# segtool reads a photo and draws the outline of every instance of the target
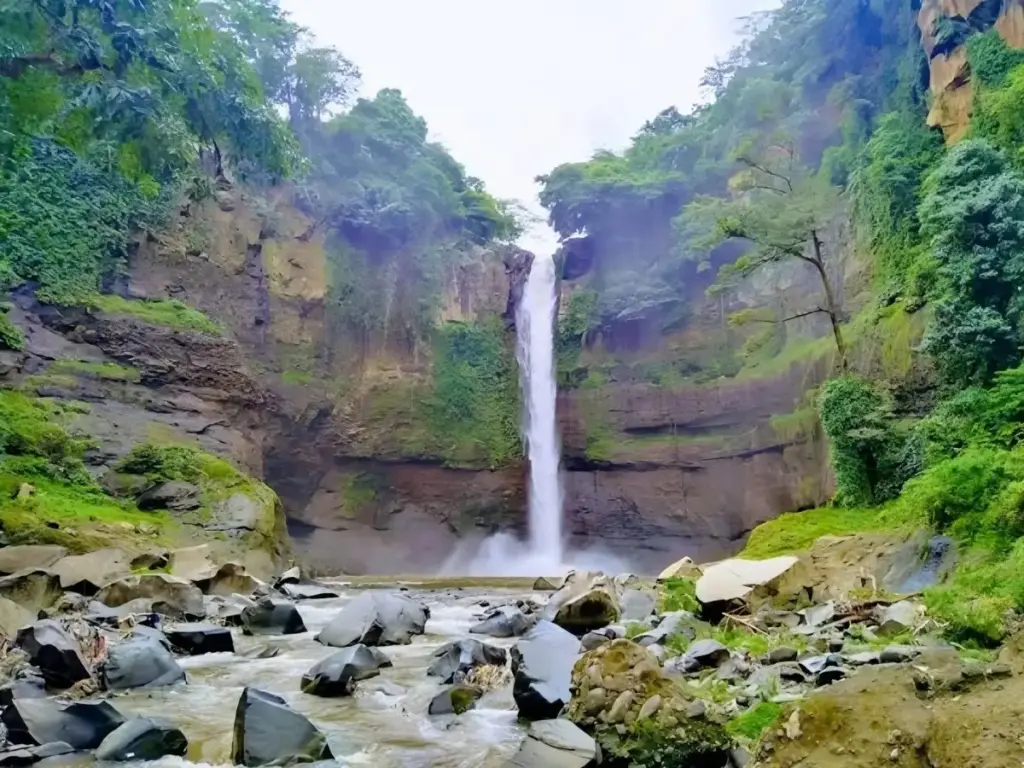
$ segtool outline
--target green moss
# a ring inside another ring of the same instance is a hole
[[[281,379],[283,383],[290,385],[307,385],[315,382],[316,378],[313,374],[304,371],[294,370],[286,370],[281,373]]]
[[[165,326],[179,330],[194,331],[215,335],[219,335],[222,331],[221,326],[200,311],[177,300],[130,300],[116,295],[95,295],[86,302],[91,307],[107,314],[129,316],[152,324]]]
[[[809,400],[808,404],[790,413],[771,416],[770,425],[775,433],[780,439],[792,442],[811,438],[817,431],[819,427],[818,409],[814,403],[813,393]]]
[[[673,578],[665,581],[661,586],[661,593],[659,601],[660,612],[681,611],[687,611],[693,613],[699,613],[700,605],[696,597],[696,583],[693,579],[681,578]]]
[[[481,697],[481,690],[470,686],[456,686],[449,691],[453,710],[456,715],[461,715],[473,708],[476,702]]]
[[[74,360],[58,360],[51,364],[48,370],[56,374],[70,374],[115,381],[120,381],[138,383],[141,378],[139,371],[133,367],[125,366],[114,363],[104,362],[100,363]]]
[[[717,765],[732,745],[731,740],[723,727],[708,721],[684,718],[677,726],[669,727],[654,719],[643,720],[635,724],[622,735],[611,725],[599,728],[595,736],[602,749],[602,753],[612,765],[624,764],[636,768],[670,768],[674,766],[694,766]]]
[[[769,702],[760,702],[749,710],[729,721],[726,727],[728,733],[733,736],[757,742],[766,730],[778,722],[783,710],[780,704]]]
[[[341,512],[347,517],[356,517],[368,506],[374,502],[377,496],[381,482],[377,476],[366,473],[348,473],[343,475],[339,490],[342,502]]]

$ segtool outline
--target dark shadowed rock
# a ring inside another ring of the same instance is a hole
[[[25,667],[18,671],[14,679],[0,688],[0,706],[9,706],[15,699],[28,698],[45,698],[47,694],[45,680],[37,671],[30,667]]]
[[[0,577],[16,573],[23,570],[42,569],[48,568],[62,558],[67,556],[67,551],[64,547],[53,545],[27,545],[23,546],[12,546],[0,548]]]
[[[15,744],[34,744],[39,745],[63,741],[76,750],[96,749],[105,738],[126,720],[109,702],[75,702],[68,704],[61,704],[51,699],[16,699],[9,707],[5,708],[0,718],[6,727],[9,741]]]
[[[184,756],[187,750],[188,742],[182,731],[169,721],[161,718],[137,717],[124,723],[106,737],[96,750],[95,755],[98,761],[124,762],[131,761],[152,761],[167,756]]]
[[[563,706],[570,700],[570,685],[573,666],[579,654],[580,643],[576,636],[548,621],[540,621],[517,644],[511,651],[514,680],[513,693],[520,715],[528,720],[540,720],[556,718]]]
[[[494,610],[481,622],[473,626],[469,631],[473,634],[478,634],[498,638],[520,637],[526,634],[536,622],[536,618],[525,616],[520,609],[510,606],[504,606]]]
[[[290,602],[273,600],[267,596],[259,600],[253,605],[245,608],[241,614],[242,626],[246,634],[267,635],[287,635],[305,632],[306,628],[296,607]]]
[[[181,624],[167,628],[164,633],[175,649],[182,653],[193,656],[211,653],[225,652],[234,653],[234,645],[231,633],[228,628],[205,624]]]
[[[324,735],[308,719],[292,710],[279,696],[253,688],[245,688],[239,700],[235,717],[231,758],[234,765],[255,766],[329,760],[333,757]]]
[[[356,682],[378,676],[380,667],[391,666],[390,660],[376,649],[360,645],[355,645],[337,652],[319,662],[304,675],[301,681],[301,690],[305,693],[326,697],[342,696],[349,695],[354,689]]]
[[[508,764],[508,768],[589,768],[598,764],[599,753],[596,741],[571,722],[562,718],[531,723],[527,736],[518,752]]]
[[[92,676],[82,655],[78,642],[55,620],[43,620],[19,631],[17,637],[17,645],[28,654],[30,662],[39,668],[47,683],[56,688],[67,688],[82,680],[88,679]]]
[[[148,686],[162,686],[176,684],[185,680],[185,674],[166,647],[151,637],[139,636],[109,648],[108,654],[100,669],[100,677],[106,689],[119,690]]]
[[[469,710],[474,708],[476,703],[484,693],[480,688],[469,685],[459,684],[451,686],[435,696],[431,701],[428,708],[428,715],[460,715]]]
[[[307,584],[285,584],[280,589],[285,595],[292,599],[299,600],[334,599],[339,597],[339,593],[322,586],[315,584],[309,583]]]
[[[434,659],[426,674],[442,678],[442,683],[451,684],[476,667],[489,665],[506,666],[507,655],[504,649],[488,645],[472,639],[463,639],[448,643],[434,653]]]
[[[697,641],[691,644],[684,655],[697,663],[699,667],[717,667],[730,658],[730,651],[718,641],[711,639]]]
[[[783,646],[772,650],[763,658],[763,663],[770,665],[788,662],[796,661],[799,655],[797,650],[793,648]]]
[[[205,617],[205,609],[202,593],[196,586],[185,580],[166,574],[143,574],[130,576],[111,583],[98,593],[97,600],[107,606],[117,608],[135,600],[144,599],[152,601],[152,610],[171,617],[188,620],[197,620]]]
[[[40,746],[13,748],[0,752],[0,766],[7,768],[15,768],[34,764],[47,759],[70,754],[75,751],[70,745],[64,742],[55,742]]]
[[[299,584],[301,581],[301,571],[299,566],[295,566],[285,571],[275,580],[273,585],[275,589],[280,589],[284,586],[290,584]]]
[[[201,505],[199,487],[179,480],[160,484],[143,492],[137,499],[137,507],[142,510],[159,510],[163,509],[180,512],[198,509]]]
[[[332,621],[326,625],[316,638],[322,644],[337,647],[345,647],[356,644],[379,646],[409,644],[414,635],[423,634],[428,615],[426,608],[421,604],[405,596],[396,594],[366,592],[348,603]]]
[[[135,498],[144,492],[152,483],[146,476],[134,474],[117,472],[113,470],[109,470],[100,477],[99,483],[109,494],[118,498]]]

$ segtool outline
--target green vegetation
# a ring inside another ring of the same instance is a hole
[[[782,705],[769,702],[760,702],[744,713],[730,720],[726,727],[730,735],[757,742],[764,732],[776,724],[781,716],[783,709]]]
[[[823,536],[841,536],[899,527],[904,521],[895,516],[886,517],[873,508],[862,509],[837,507],[816,509],[803,512],[784,514],[756,527],[747,541],[741,556],[753,559],[765,559],[809,550],[817,539]]]
[[[220,326],[200,311],[177,300],[132,300],[113,295],[95,295],[87,299],[88,305],[97,310],[109,314],[135,318],[151,324],[166,326],[177,330],[194,331],[215,335],[220,334],[222,330]]]
[[[442,446],[442,454],[452,464],[481,463],[494,467],[515,463],[522,455],[519,431],[519,393],[514,357],[499,321],[495,319],[484,323],[448,323],[440,330],[434,356],[433,394],[429,407],[429,420],[431,431]]]
[[[662,612],[677,611],[688,611],[694,613],[699,613],[700,606],[696,598],[696,583],[693,579],[681,578],[674,578],[666,581],[662,586],[659,608]]]
[[[132,367],[111,363],[104,362],[100,363],[75,360],[58,360],[49,366],[48,371],[57,374],[69,374],[115,381],[131,382],[136,383],[140,381],[140,374],[138,370]]]
[[[342,513],[350,517],[356,517],[369,505],[376,499],[380,489],[380,479],[375,475],[364,473],[348,473],[343,476],[340,488],[340,493],[342,501]]]

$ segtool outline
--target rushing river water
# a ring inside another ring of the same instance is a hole
[[[431,612],[425,635],[414,638],[412,645],[382,648],[395,665],[381,670],[381,676],[360,683],[352,698],[320,698],[299,692],[300,677],[318,661],[339,650],[315,643],[314,636],[360,590],[345,588],[341,599],[304,602],[298,606],[309,632],[281,637],[235,637],[237,654],[212,654],[179,660],[189,675],[189,684],[169,689],[138,689],[111,700],[122,713],[166,717],[179,726],[189,739],[188,761],[168,757],[153,765],[169,768],[193,765],[228,765],[235,708],[243,688],[248,685],[279,694],[324,731],[340,766],[373,766],[377,768],[500,768],[515,752],[523,737],[509,687],[486,694],[476,708],[458,717],[431,717],[426,714],[429,701],[446,686],[425,674],[435,650],[451,640],[466,637],[483,612],[482,599],[493,606],[535,595],[523,584],[512,587],[474,586],[443,587],[439,584],[428,588],[410,584],[410,595],[428,605]],[[250,653],[277,646],[281,653],[270,659],[245,658]],[[472,636],[507,649],[516,641]]]

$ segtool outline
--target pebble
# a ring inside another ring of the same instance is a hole
[[[698,699],[691,702],[687,707],[685,715],[691,719],[699,719],[705,717],[706,713],[706,704],[701,700]]]
[[[654,695],[647,700],[642,706],[637,716],[636,720],[639,721],[649,718],[657,712],[661,704],[661,699],[660,695]]]
[[[798,651],[790,647],[779,647],[769,652],[764,658],[764,663],[771,665],[787,662],[795,661],[798,657]]]

